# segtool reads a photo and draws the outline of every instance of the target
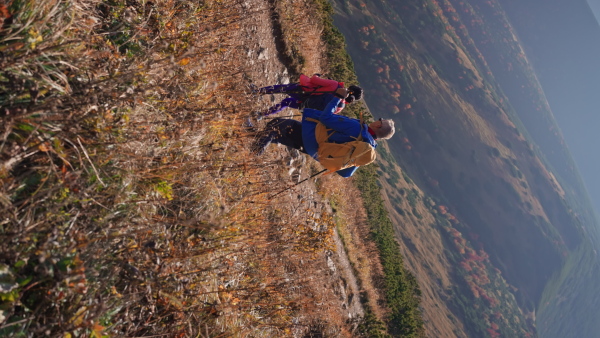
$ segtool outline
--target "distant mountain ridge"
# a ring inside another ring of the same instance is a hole
[[[599,142],[597,129],[600,124],[600,98],[597,92],[600,87],[600,25],[585,0],[565,1],[556,0],[546,1],[532,0],[526,1],[500,0],[511,22],[525,47],[552,109],[553,114],[560,126],[569,148],[587,185],[583,193],[589,193],[595,206],[585,205],[578,211],[593,241],[593,247],[576,253],[567,265],[580,267],[562,273],[553,280],[540,306],[540,334],[544,337],[588,337],[597,334],[599,327],[593,324],[599,313],[594,310],[599,299],[598,292],[589,292],[584,281],[597,280],[600,276],[597,257],[599,228],[596,214],[600,204],[600,183],[597,178],[600,162],[589,150],[590,146]],[[569,309],[569,313],[578,313],[567,320],[563,320],[564,309]],[[549,156],[549,160],[558,168],[560,159]],[[542,135],[537,141],[540,147],[547,146]],[[590,309],[592,313],[581,313],[578,309]],[[552,297],[552,293],[560,296]]]
[[[600,208],[600,182],[597,178],[597,173],[600,168],[600,161],[587,150],[591,145],[599,142],[597,129],[600,124],[600,97],[597,92],[600,87],[600,26],[589,5],[585,0],[552,0],[548,1],[532,0],[525,1],[501,0],[500,2],[524,46],[547,96],[554,115],[566,139],[572,155],[579,164],[578,168],[583,177],[590,185],[588,191],[596,209]],[[543,142],[538,143],[543,147]]]

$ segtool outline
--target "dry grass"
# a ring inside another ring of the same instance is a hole
[[[302,73],[310,75],[323,72],[327,69],[326,58],[324,57],[326,50],[325,44],[321,38],[323,29],[321,19],[322,14],[318,13],[313,0],[302,0],[298,1],[278,1],[275,8],[281,27],[282,40],[286,42],[284,52],[292,61],[290,66],[298,74]],[[304,13],[300,17],[298,13]]]
[[[253,137],[240,127],[242,119],[258,104],[253,96],[243,93],[246,83],[257,80],[246,59],[244,28],[270,16],[269,8],[260,1],[130,1],[68,0],[43,2],[13,1],[7,5],[11,23],[0,32],[0,112],[2,120],[0,214],[1,264],[9,269],[8,288],[2,290],[0,334],[10,336],[70,335],[159,336],[300,336],[306,334],[351,335],[351,327],[339,310],[339,296],[328,285],[330,272],[323,257],[330,248],[333,220],[316,194],[298,199],[298,190],[290,190],[273,200],[269,197],[292,182],[277,156],[254,159],[247,150]]]
[[[329,177],[322,185],[323,193],[330,198],[337,211],[335,215],[338,231],[342,239],[352,265],[355,276],[359,280],[361,296],[368,307],[378,319],[382,320],[386,318],[389,312],[385,305],[385,298],[381,291],[382,286],[383,270],[379,257],[379,253],[375,244],[370,238],[370,231],[360,192],[350,180],[345,180],[335,177]]]

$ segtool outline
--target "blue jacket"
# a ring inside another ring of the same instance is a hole
[[[332,129],[336,132],[329,138],[329,142],[340,143],[353,142],[360,133],[362,136],[362,140],[368,143],[375,148],[378,144],[368,131],[368,125],[364,123],[361,132],[360,120],[336,114],[334,113],[341,99],[334,97],[322,111],[308,108],[303,109],[302,130],[302,137],[305,151],[314,158],[317,159],[318,145],[315,134],[316,122],[305,120],[308,118],[318,120],[328,128]],[[358,168],[353,166],[348,168],[337,171],[336,173],[343,177],[351,177]]]

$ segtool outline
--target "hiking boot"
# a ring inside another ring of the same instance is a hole
[[[248,119],[252,120],[250,121],[258,122],[262,120],[264,116],[262,112],[255,111],[250,113]]]
[[[261,121],[263,118],[263,114],[260,112],[253,112],[244,120],[243,125],[244,128],[249,131],[256,131],[256,128],[255,123]]]
[[[257,128],[256,127],[253,123],[251,118],[249,117],[245,119],[242,125],[242,126],[246,131],[253,132],[257,132]]]
[[[256,95],[259,94],[259,88],[254,84],[251,83],[247,85],[247,90],[248,94],[252,94]]]

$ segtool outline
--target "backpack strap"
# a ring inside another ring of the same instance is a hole
[[[328,129],[325,125],[318,120],[310,117],[306,117],[305,120],[307,121],[316,123],[317,125],[315,134],[317,135],[317,143],[327,142],[330,137],[335,133],[334,129],[330,134],[329,131],[333,129]],[[362,132],[364,128],[363,115],[361,111],[359,121],[360,129],[359,133],[357,137],[349,136],[358,141],[363,141]],[[322,132],[324,128],[325,132]],[[326,137],[323,136],[325,133]]]
[[[317,125],[315,129],[315,134],[316,140],[319,145],[325,142],[328,142],[328,140],[335,132],[335,130],[329,129],[322,123],[318,120],[313,118],[308,117],[304,120],[316,123]]]
[[[361,141],[363,140],[362,133],[364,127],[363,112],[361,111],[359,116],[360,130],[358,137],[356,137],[356,140]]]

